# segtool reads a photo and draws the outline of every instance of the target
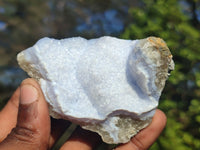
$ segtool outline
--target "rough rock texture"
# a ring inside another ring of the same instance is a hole
[[[97,39],[87,40],[80,37],[57,40],[49,38],[44,38],[40,40],[33,46],[18,54],[17,58],[20,66],[23,69],[32,77],[38,80],[40,84],[50,109],[50,113],[52,117],[67,119],[80,125],[86,129],[97,132],[101,135],[103,140],[108,143],[125,143],[140,130],[148,125],[151,121],[158,103],[159,98],[163,89],[170,70],[174,70],[174,65],[170,51],[163,40],[159,38],[151,37],[140,40],[124,40],[106,36]]]

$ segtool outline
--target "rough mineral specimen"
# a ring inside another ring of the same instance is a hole
[[[170,51],[162,39],[154,37],[138,40],[124,40],[106,36],[96,39],[87,40],[79,37],[57,40],[50,38],[44,38],[40,40],[33,46],[18,54],[17,59],[20,66],[24,70],[32,77],[36,79],[40,84],[47,102],[48,102],[51,116],[57,118],[61,118],[69,120],[80,125],[84,128],[99,133],[106,143],[125,143],[140,130],[148,125],[151,121],[158,103],[159,98],[163,89],[170,70],[174,70],[174,65]]]

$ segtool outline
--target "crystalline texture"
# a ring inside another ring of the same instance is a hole
[[[174,69],[174,65],[170,51],[163,40],[159,38],[151,37],[140,40],[124,40],[106,36],[96,39],[87,40],[79,37],[57,40],[49,38],[44,38],[40,40],[33,46],[18,54],[18,62],[21,68],[27,72],[32,77],[38,80],[40,84],[47,102],[48,102],[51,116],[55,118],[61,118],[69,120],[76,123],[89,130],[97,132],[101,135],[103,140],[108,143],[125,143],[140,130],[148,125],[151,121],[158,103],[159,98],[164,87],[166,79],[168,78],[168,71]]]

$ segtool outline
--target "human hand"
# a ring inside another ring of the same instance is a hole
[[[15,91],[13,95],[4,108],[0,111],[0,150],[18,150],[16,149],[25,150],[46,150],[51,148],[56,141],[62,134],[69,125],[69,121],[59,120],[53,120],[51,123],[48,111],[48,106],[45,100],[42,92],[37,82],[33,79],[27,79],[22,82],[19,88]],[[166,117],[162,111],[157,110],[154,116],[151,124],[140,132],[127,143],[119,146],[114,150],[144,150],[149,148],[153,144],[160,134],[165,126],[166,122]],[[75,150],[92,150],[102,142],[99,136],[95,133],[78,128],[64,144],[60,150],[68,150],[66,149]]]

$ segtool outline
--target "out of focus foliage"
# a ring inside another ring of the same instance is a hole
[[[167,115],[168,119],[167,127],[162,135],[157,142],[151,149],[154,150],[169,150],[173,149],[180,150],[200,150],[200,24],[197,15],[197,5],[200,1],[189,1],[167,0],[143,0],[140,7],[130,9],[129,11],[132,19],[122,36],[124,38],[131,39],[143,38],[150,36],[157,36],[164,39],[172,52],[175,63],[175,69],[171,74],[166,87],[161,98],[160,107]],[[187,11],[180,7],[182,5],[188,7]]]
[[[40,38],[45,36],[57,38],[61,38],[75,36],[82,36],[88,38],[92,38],[104,35],[121,36],[122,38],[131,39],[145,38],[148,36],[157,36],[164,39],[172,52],[176,66],[169,79],[164,90],[159,107],[166,113],[168,120],[167,126],[162,135],[150,150],[200,150],[200,21],[200,0],[42,0],[0,0],[0,109],[5,101],[15,88],[20,82],[21,72],[15,68],[17,66],[16,57],[17,52],[31,46]],[[109,148],[105,144],[102,149]]]

